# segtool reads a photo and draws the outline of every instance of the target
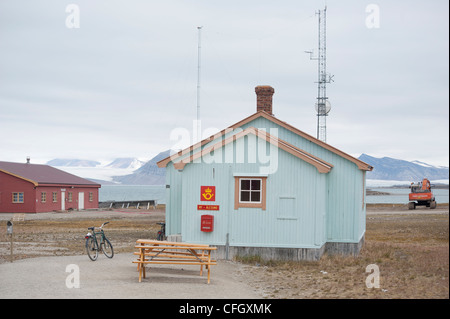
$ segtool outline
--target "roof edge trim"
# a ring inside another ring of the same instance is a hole
[[[172,161],[175,165],[175,160],[183,155],[187,154],[192,151],[215,139],[216,136],[225,134],[231,130],[235,129],[259,117],[263,117],[270,121],[271,121],[300,136],[326,149],[331,152],[352,162],[361,170],[366,171],[372,171],[373,167],[366,163],[334,147],[302,131],[264,111],[258,111],[221,131],[185,149],[171,155],[161,161],[157,162],[157,166],[160,168],[166,167],[168,163]]]
[[[203,156],[236,140],[246,135],[251,134],[263,139],[281,149],[299,158],[315,167],[319,173],[328,173],[333,167],[333,165],[322,160],[276,137],[271,135],[265,131],[259,130],[253,127],[249,127],[215,144],[193,154],[177,162],[173,162],[174,168],[178,170],[183,170],[186,164],[190,163]]]

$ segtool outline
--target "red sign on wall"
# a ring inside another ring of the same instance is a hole
[[[219,209],[219,205],[197,205],[197,210],[207,210],[218,211]]]
[[[201,186],[201,191],[200,200],[203,201],[215,201],[215,186]]]

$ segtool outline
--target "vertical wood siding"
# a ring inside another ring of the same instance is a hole
[[[229,244],[235,246],[296,247],[321,247],[325,242],[325,227],[324,220],[325,214],[326,180],[324,174],[318,174],[317,169],[311,165],[278,148],[278,169],[272,174],[267,174],[266,205],[266,211],[259,208],[242,208],[234,209],[234,174],[259,175],[261,163],[193,163],[186,166],[183,171],[182,190],[182,228],[183,240],[189,242],[206,242],[223,246],[229,233]],[[202,204],[200,200],[200,186],[216,186],[216,201],[212,204],[221,206],[219,211],[197,211],[197,205]],[[200,220],[202,214],[214,215],[214,231],[210,233],[200,232]],[[245,149],[249,148],[249,140],[247,136],[236,142],[245,143]],[[236,143],[225,146],[232,147],[236,156]],[[260,144],[254,144],[257,152]],[[222,155],[224,161],[226,148]],[[266,148],[270,144],[264,141]],[[246,162],[249,154],[245,154]]]
[[[267,175],[267,186],[266,211],[259,208],[244,208],[234,209],[234,174],[259,174],[262,163],[252,163],[255,157],[246,150],[257,152],[263,143],[269,150],[269,143],[259,140],[260,144],[251,142],[257,139],[254,135],[249,135],[231,143],[200,160],[186,165],[181,173],[175,170],[171,162],[167,167],[167,183],[171,186],[167,191],[167,213],[166,217],[168,234],[182,234],[183,241],[197,243],[206,243],[216,245],[225,245],[228,233],[230,246],[292,247],[297,248],[319,248],[327,242],[358,242],[365,231],[364,174],[355,164],[261,117],[241,127],[253,127],[270,132],[270,128],[278,128],[278,137],[330,163],[334,166],[328,174],[320,174],[315,167],[278,148],[278,167],[276,171]],[[219,211],[205,211],[197,210],[197,205],[206,203],[200,201],[200,186],[216,186],[216,201],[207,203],[221,206]],[[200,221],[203,214],[214,215],[214,232],[200,232]],[[238,157],[237,150],[245,150],[243,158]]]

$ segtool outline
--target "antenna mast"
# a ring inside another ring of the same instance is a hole
[[[326,6],[324,10],[320,10],[315,13],[318,15],[318,54],[315,58],[312,51],[304,51],[310,54],[310,60],[318,60],[318,92],[317,101],[315,107],[317,114],[317,138],[326,143],[327,132],[326,134],[326,118],[331,108],[326,92],[326,84],[332,82],[334,77],[326,72]]]
[[[202,26],[197,26],[198,32],[198,63],[197,84],[197,112],[196,139],[193,139],[195,143],[201,140],[201,134],[200,129],[201,131],[200,116],[200,89],[201,59],[201,32]]]

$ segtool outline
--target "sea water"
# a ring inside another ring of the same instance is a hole
[[[165,204],[165,192],[166,190],[165,185],[103,185],[99,190],[99,202],[112,201],[137,201],[152,200],[156,200],[158,204]]]
[[[165,204],[166,189],[164,185],[144,185],[140,186],[136,185],[103,185],[99,191],[99,202],[110,201],[121,201],[156,200],[158,204]],[[405,204],[409,202],[408,195],[411,189],[407,188],[388,188],[368,187],[367,189],[373,190],[375,191],[389,193],[389,195],[366,195],[366,203],[376,204],[376,203],[399,204]],[[449,203],[449,189],[432,189],[437,203]]]
[[[366,195],[366,203],[379,204],[379,203],[396,204],[405,204],[409,202],[409,198],[410,188],[372,188],[368,187],[367,189],[380,192],[389,193],[389,195]],[[432,189],[435,199],[437,203],[449,203],[449,189]]]

